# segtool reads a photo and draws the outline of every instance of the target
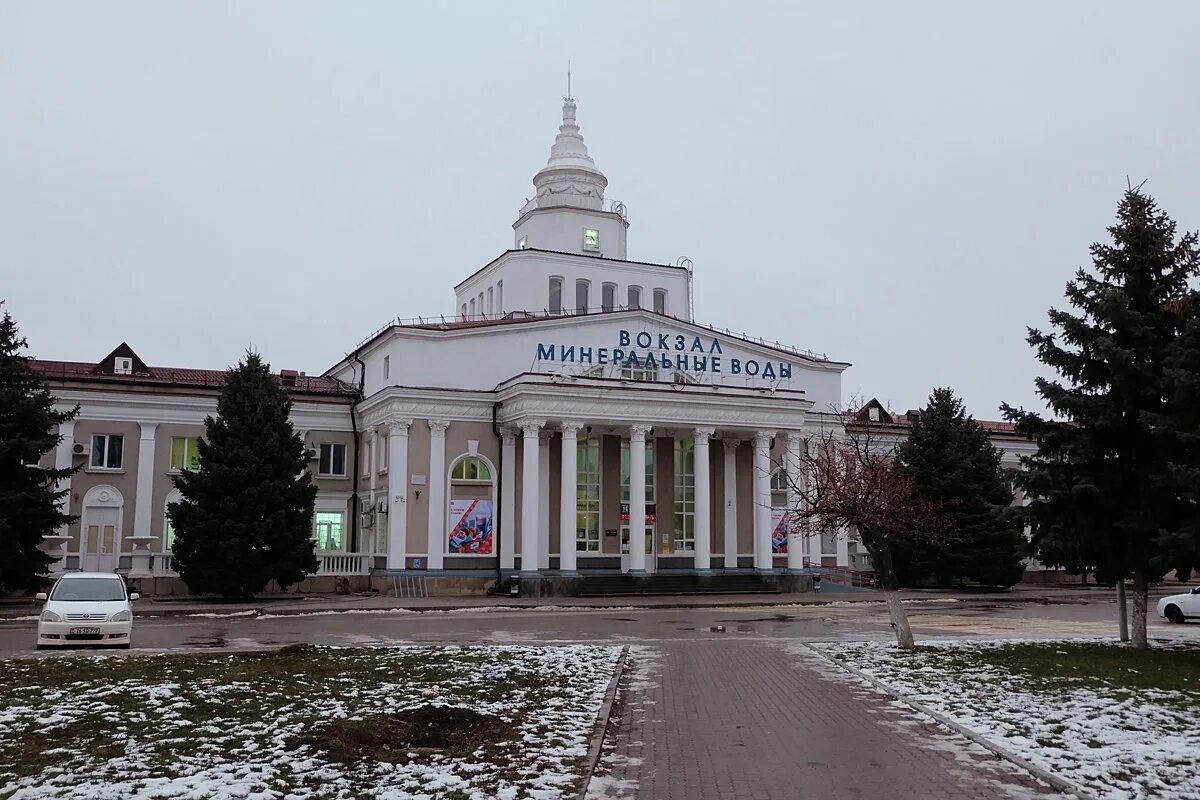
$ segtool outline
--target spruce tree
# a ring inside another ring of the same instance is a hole
[[[1078,313],[1050,309],[1051,333],[1029,328],[1027,340],[1041,362],[1057,372],[1059,378],[1037,378],[1036,387],[1054,417],[1005,406],[1005,416],[1017,423],[1017,431],[1037,441],[1038,454],[1023,459],[1024,470],[1017,479],[1032,501],[1025,511],[1037,537],[1068,525],[1076,527],[1083,552],[1100,573],[1118,580],[1133,576],[1133,646],[1147,648],[1146,619],[1148,585],[1165,574],[1167,549],[1161,532],[1179,528],[1188,513],[1180,499],[1177,463],[1187,445],[1169,421],[1174,413],[1169,364],[1175,358],[1184,319],[1178,310],[1190,294],[1189,283],[1200,271],[1195,233],[1176,238],[1175,224],[1140,187],[1127,190],[1119,204],[1116,223],[1108,229],[1112,242],[1091,245],[1092,269],[1079,269],[1066,288],[1066,298]]]
[[[907,579],[934,576],[941,585],[949,585],[954,579],[967,578],[984,585],[1011,586],[1021,578],[1025,543],[1019,518],[1011,511],[1012,492],[1001,462],[1002,453],[993,446],[985,429],[966,413],[965,407],[949,388],[938,388],[931,395],[926,407],[913,422],[908,436],[898,449],[897,458],[902,469],[912,476],[918,494],[935,504],[952,522],[953,533],[947,540],[902,542],[894,548],[893,557],[903,564]]]
[[[218,403],[217,416],[205,420],[205,436],[198,441],[199,469],[178,474],[173,481],[183,496],[180,502],[171,504],[168,511],[175,529],[174,556],[181,578],[195,594],[216,593],[230,599],[251,598],[273,580],[286,587],[317,571],[312,530],[316,490],[308,469],[304,444],[290,422],[291,401],[257,353],[248,352],[242,362],[228,372]]]
[[[64,513],[59,504],[66,492],[56,490],[56,482],[71,476],[77,470],[38,467],[39,462],[56,448],[62,438],[56,433],[57,426],[74,418],[79,410],[55,411],[46,381],[31,366],[22,351],[28,346],[11,315],[5,311],[0,327],[0,591],[34,591],[46,583],[45,576],[53,560],[39,548],[44,536],[75,519]]]

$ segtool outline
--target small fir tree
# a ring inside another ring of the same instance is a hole
[[[273,580],[284,588],[317,571],[312,528],[316,490],[308,469],[304,444],[290,422],[291,401],[257,353],[248,352],[242,362],[228,373],[218,402],[217,417],[205,420],[205,436],[198,442],[199,468],[176,476],[173,480],[183,497],[180,502],[171,504],[168,510],[175,530],[174,557],[182,579],[196,594],[216,593],[231,599],[252,597]]]
[[[1092,270],[1079,269],[1065,291],[1077,314],[1051,308],[1049,316],[1054,332],[1029,329],[1028,340],[1042,362],[1059,374],[1057,379],[1037,378],[1036,387],[1056,419],[1005,405],[1005,416],[1017,423],[1017,431],[1037,441],[1038,454],[1022,459],[1025,470],[1016,478],[1031,500],[1025,512],[1037,535],[1075,525],[1083,553],[1099,573],[1117,580],[1133,576],[1133,646],[1147,648],[1146,618],[1148,586],[1166,572],[1169,550],[1162,532],[1183,529],[1196,510],[1187,509],[1180,492],[1179,462],[1186,462],[1188,445],[1170,420],[1178,415],[1170,398],[1176,385],[1168,376],[1169,363],[1180,360],[1179,341],[1185,320],[1178,310],[1190,294],[1189,283],[1200,271],[1200,253],[1194,232],[1177,239],[1175,223],[1138,187],[1127,190],[1118,207],[1117,222],[1108,229],[1113,242],[1092,244]]]
[[[912,477],[918,494],[935,504],[951,521],[955,533],[952,544],[935,539],[900,541],[892,550],[898,574],[911,580],[934,576],[940,585],[948,585],[955,579],[967,578],[984,585],[1011,586],[1021,578],[1026,545],[1020,520],[1011,508],[1013,492],[1001,463],[1002,454],[992,444],[986,430],[970,416],[950,388],[938,388],[931,394],[927,406],[913,422],[907,439],[901,443],[896,454],[901,469]]]
[[[56,431],[59,425],[75,418],[79,410],[55,411],[49,389],[43,377],[33,369],[23,351],[28,346],[11,315],[6,310],[0,323],[0,591],[35,591],[46,583],[45,576],[53,560],[40,549],[43,537],[74,520],[59,505],[66,492],[57,490],[56,483],[71,476],[78,468],[64,469],[45,468],[38,465],[62,440]]]

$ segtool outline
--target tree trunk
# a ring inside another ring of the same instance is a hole
[[[881,547],[874,548],[876,552],[870,552],[877,567],[876,572],[888,606],[892,626],[895,630],[898,646],[904,650],[915,650],[915,643],[905,608],[898,594],[898,582],[888,545],[884,543]]]
[[[1132,646],[1136,649],[1144,650],[1149,649],[1147,634],[1148,583],[1144,567],[1139,567],[1134,571],[1133,582],[1133,605]]]
[[[1129,641],[1128,611],[1127,606],[1125,581],[1123,577],[1116,583],[1117,593],[1118,615],[1120,641],[1125,642]]]

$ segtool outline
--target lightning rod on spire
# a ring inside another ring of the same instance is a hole
[[[568,61],[567,78],[568,88],[567,95],[568,99],[572,97],[571,90],[571,72],[570,61]]]

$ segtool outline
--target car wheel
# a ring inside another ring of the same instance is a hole
[[[49,649],[46,645],[38,644],[34,646],[36,650],[40,651]]]
[[[131,643],[125,643],[116,646],[116,649],[121,649],[126,650],[130,649]]]
[[[1185,618],[1179,607],[1175,605],[1168,605],[1164,612],[1164,615],[1169,622],[1178,624],[1184,622]]]

